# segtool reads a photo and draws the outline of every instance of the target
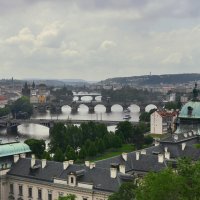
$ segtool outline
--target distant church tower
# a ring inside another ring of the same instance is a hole
[[[25,82],[24,87],[22,89],[22,95],[25,96],[30,97],[30,90],[28,85],[27,82]]]

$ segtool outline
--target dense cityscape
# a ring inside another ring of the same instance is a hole
[[[0,0],[0,155],[0,200],[200,200],[200,75],[199,71],[200,35],[200,2],[196,0],[116,0],[61,0],[57,1],[49,0],[36,0],[32,1],[24,0]]]

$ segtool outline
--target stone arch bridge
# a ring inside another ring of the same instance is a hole
[[[49,107],[54,107],[55,114],[57,110],[57,112],[60,113],[63,106],[67,106],[71,107],[71,112],[73,113],[77,113],[80,106],[80,105],[84,105],[88,107],[89,111],[89,113],[94,113],[95,111],[95,107],[98,105],[103,105],[106,109],[106,113],[111,113],[112,111],[111,107],[112,108],[115,105],[119,105],[125,110],[132,105],[136,105],[140,108],[140,112],[144,112],[147,106],[152,105],[156,106],[157,108],[161,108],[165,105],[161,102],[147,102],[143,103],[139,102],[128,102],[130,103],[124,102],[116,102],[98,101],[92,101],[88,102],[80,101],[75,101],[71,102],[62,102],[55,104],[50,104]]]
[[[67,119],[68,120],[60,119],[51,120],[47,119],[0,119],[0,127],[3,127],[7,129],[7,133],[17,133],[17,128],[19,125],[26,124],[36,124],[44,126],[49,128],[49,133],[53,127],[57,123],[63,123],[67,125],[68,124],[78,124],[90,122],[92,120],[85,120]],[[106,125],[117,125],[117,124],[122,121],[113,121],[97,120],[93,120],[93,122],[102,123]],[[135,125],[139,123],[137,122],[130,122]]]

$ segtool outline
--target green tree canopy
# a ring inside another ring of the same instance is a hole
[[[33,112],[33,106],[30,104],[29,99],[28,97],[22,96],[22,97],[16,100],[11,106],[11,110],[13,117],[21,118],[22,117],[30,117]]]
[[[134,200],[135,198],[135,190],[136,186],[133,182],[129,182],[127,183],[123,183],[119,189],[119,191],[118,192],[113,194],[114,195],[109,196],[108,200]]]
[[[30,148],[33,154],[36,154],[34,155],[38,158],[42,158],[43,154],[44,154],[45,146],[45,141],[43,140],[32,139],[28,139],[23,142],[26,143]]]

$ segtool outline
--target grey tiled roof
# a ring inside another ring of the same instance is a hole
[[[167,152],[170,152],[170,158],[175,159],[182,157],[190,157],[194,160],[200,159],[200,149],[196,148],[195,144],[199,144],[199,136],[193,134],[189,136],[185,137],[184,134],[179,134],[177,139],[175,141],[173,135],[160,141],[160,145],[150,147],[146,149],[146,154],[142,154],[140,153],[139,160],[136,160],[136,152],[132,152],[127,154],[127,160],[125,161],[121,155],[107,159],[95,162],[96,166],[92,169],[90,169],[84,165],[76,165],[78,164],[69,165],[67,169],[63,171],[63,163],[56,162],[52,161],[47,161],[47,165],[42,169],[40,160],[36,160],[36,165],[35,169],[30,169],[31,163],[31,158],[21,158],[18,162],[13,165],[7,175],[11,175],[33,179],[40,180],[53,183],[53,179],[56,178],[66,180],[69,174],[72,173],[76,175],[78,182],[92,184],[95,190],[101,190],[111,192],[117,191],[122,182],[132,179],[131,175],[135,173],[140,173],[142,174],[150,171],[157,172],[167,167],[168,160],[164,159],[165,160],[161,163],[158,162],[158,154],[164,154],[167,146]],[[123,174],[118,171],[116,178],[110,178],[110,169],[111,165],[118,167],[123,164],[125,167],[126,174]],[[186,144],[185,148],[182,151],[182,143]]]
[[[127,161],[124,160],[121,155],[112,158],[99,161],[96,162],[96,166],[102,168],[109,168],[112,163],[120,164],[125,165],[126,172],[132,171],[136,171],[147,172],[152,171],[156,172],[161,170],[165,168],[166,167],[166,163],[165,162],[161,163],[158,162],[158,156],[151,153],[150,152],[154,150],[155,147],[152,147],[147,149],[147,154],[145,155],[141,155],[140,153],[140,157],[139,160],[136,160],[136,152],[134,152],[128,153],[127,157]]]
[[[76,173],[80,173],[82,174],[77,176],[77,180],[78,182],[89,183],[93,184],[95,190],[102,190],[106,191],[111,192],[117,191],[119,187],[123,181],[118,174],[117,178],[111,178],[110,175],[110,169],[105,169],[96,167],[92,169],[83,165],[78,165],[74,164],[69,166],[66,170],[63,170],[63,163],[56,162],[52,161],[47,161],[47,165],[42,169],[41,166],[41,162],[40,160],[36,160],[36,165],[34,166],[38,166],[38,168],[33,170],[30,168],[31,164],[31,159],[29,158],[23,158],[13,165],[8,173],[8,175],[12,175],[26,178],[40,180],[48,182],[53,182],[53,178],[55,178],[67,180],[67,176],[72,172]]]

